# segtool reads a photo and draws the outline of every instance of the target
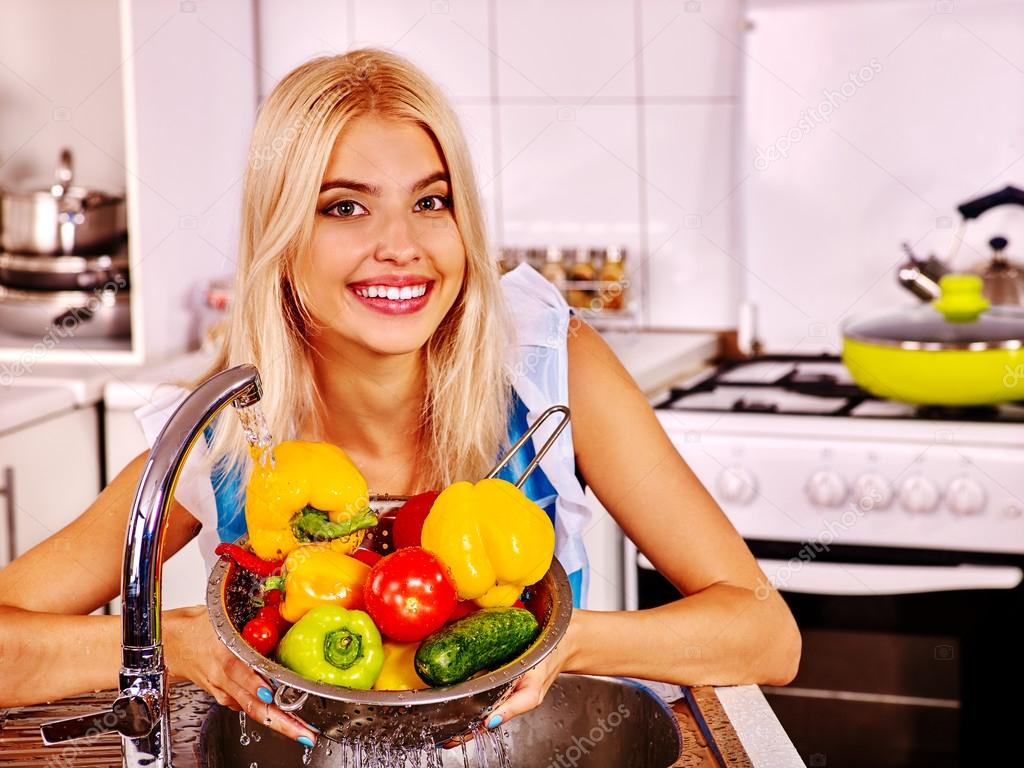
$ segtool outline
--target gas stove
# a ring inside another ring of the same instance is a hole
[[[984,561],[984,553],[1024,554],[1024,404],[962,409],[927,408],[879,399],[858,388],[837,356],[769,355],[725,364],[671,392],[655,409],[677,448],[745,538],[764,541],[813,542],[827,539],[831,544],[969,553]]]

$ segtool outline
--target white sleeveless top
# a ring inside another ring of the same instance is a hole
[[[510,345],[508,362],[515,398],[515,408],[508,427],[511,443],[518,439],[526,425],[536,420],[549,406],[568,403],[568,367],[567,334],[571,310],[559,291],[532,267],[524,264],[501,277],[501,286],[513,320],[515,343]],[[556,528],[556,555],[570,577],[576,607],[585,607],[589,583],[589,567],[582,537],[591,514],[575,471],[571,423],[561,434],[522,490],[550,513]],[[205,462],[206,444],[199,440],[181,473],[175,491],[175,499],[203,524],[197,541],[208,568],[217,560],[214,550],[220,541],[217,497]],[[135,412],[150,447],[171,415],[189,393],[180,387],[170,385],[160,389],[152,402]],[[558,418],[551,418],[501,475],[513,481],[540,445],[544,443]]]

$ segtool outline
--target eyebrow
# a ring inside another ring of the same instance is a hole
[[[381,186],[343,178],[338,178],[325,181],[320,188],[320,194],[332,189],[347,189],[375,197],[381,197]],[[450,182],[448,173],[444,171],[437,171],[418,181],[411,186],[409,191],[414,194],[438,181]]]

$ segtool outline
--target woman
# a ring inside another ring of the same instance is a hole
[[[564,640],[546,660],[525,675],[488,721],[490,728],[537,706],[560,671],[636,676],[687,684],[787,683],[795,675],[800,651],[799,633],[785,604],[765,579],[742,540],[673,447],[641,392],[598,334],[574,317],[558,292],[527,266],[501,277],[486,249],[480,206],[464,139],[440,90],[408,62],[378,50],[312,60],[286,76],[269,97],[258,118],[244,194],[235,304],[225,344],[214,371],[243,362],[255,362],[264,380],[264,408],[274,437],[326,440],[344,448],[376,492],[410,494],[485,475],[505,447],[548,405],[568,402],[573,421],[535,473],[526,491],[555,517],[558,557],[571,574],[576,604],[586,592],[588,569],[581,539],[587,517],[579,475],[625,531],[686,597],[663,607],[630,613],[576,611]],[[125,520],[146,454],[130,464],[78,520],[0,572],[0,706],[23,704],[113,685],[119,664],[119,619],[85,615],[117,595]],[[189,462],[175,496],[165,552],[168,557],[197,535],[208,559],[218,539],[233,539],[244,525],[238,493],[248,460],[236,418],[220,418],[214,439]],[[219,643],[201,606],[165,612],[165,655],[171,676],[193,680],[217,698],[309,746],[317,738],[307,725],[270,705],[266,684]],[[185,393],[174,391],[139,414],[150,440]]]

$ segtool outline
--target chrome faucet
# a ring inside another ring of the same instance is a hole
[[[153,444],[148,461],[144,467],[128,521],[122,575],[122,663],[119,678],[119,695],[109,711],[46,723],[40,726],[44,744],[51,745],[114,731],[122,735],[122,763],[127,768],[168,768],[172,765],[167,677],[162,645],[161,612],[162,553],[168,512],[176,482],[187,457],[206,427],[229,402],[240,410],[256,403],[263,397],[259,375],[254,366],[246,364],[218,373],[197,387],[174,412]]]

